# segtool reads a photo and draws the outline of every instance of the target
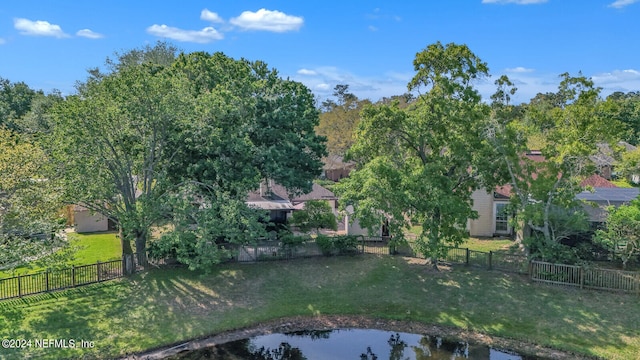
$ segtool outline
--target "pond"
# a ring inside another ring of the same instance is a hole
[[[540,358],[528,356],[522,356],[509,351],[496,349],[483,345],[476,345],[459,341],[446,341],[440,337],[434,336],[366,329],[338,329],[340,330],[306,331],[265,335],[231,342],[213,347],[182,353],[169,359],[183,360],[196,359],[213,359],[230,360],[234,359],[257,360],[349,359],[358,360],[377,360],[468,359],[512,360],[531,360]]]

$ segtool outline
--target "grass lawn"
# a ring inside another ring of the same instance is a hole
[[[78,246],[78,250],[74,255],[74,259],[66,263],[68,265],[80,265],[96,263],[98,261],[103,261],[119,259],[122,253],[120,240],[116,237],[116,233],[111,232],[107,233],[67,233],[72,245]],[[32,273],[46,270],[36,262],[16,268],[15,271],[0,271],[0,278],[3,278]]]
[[[473,238],[466,239],[468,240],[459,247],[464,248],[468,248],[471,250],[487,252],[492,251],[508,251],[509,249],[514,243],[511,239],[497,238],[493,238],[481,239],[471,237]],[[413,226],[409,231],[410,234],[418,235],[421,231],[421,226]]]
[[[364,255],[354,257],[322,258],[253,264],[228,264],[217,268],[208,276],[182,269],[162,269],[136,275],[129,279],[117,280],[66,291],[0,302],[0,338],[41,339],[81,339],[95,342],[94,349],[4,349],[1,355],[13,360],[37,355],[52,359],[82,356],[104,358],[116,357],[227,330],[250,326],[269,320],[291,316],[340,315],[365,315],[376,318],[417,321],[429,324],[461,328],[496,336],[512,338],[551,347],[609,359],[638,359],[640,352],[640,304],[638,296],[533,285],[522,276],[497,272],[456,268],[450,271],[433,272],[415,260],[401,257]]]

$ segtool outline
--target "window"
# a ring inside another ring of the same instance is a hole
[[[508,220],[507,203],[494,203],[495,225],[495,233],[509,233],[510,231]]]

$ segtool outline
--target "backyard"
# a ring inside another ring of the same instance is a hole
[[[67,235],[73,250],[73,257],[70,259],[65,259],[62,264],[58,264],[58,266],[84,265],[96,263],[98,261],[105,261],[119,259],[122,253],[120,241],[114,232],[96,233],[81,233],[69,232]],[[51,259],[44,258],[39,261],[34,261],[13,270],[0,270],[0,279],[19,275],[30,274],[46,270],[46,262]]]
[[[4,339],[74,339],[94,342],[94,348],[77,349],[41,348],[3,350],[9,359],[35,355],[51,358],[86,356],[108,358],[122,356],[231,330],[255,326],[285,318],[284,323],[293,317],[320,321],[329,316],[353,316],[379,325],[389,321],[405,321],[484,334],[480,339],[505,338],[505,344],[521,350],[526,342],[584,355],[612,359],[637,359],[640,346],[640,305],[637,296],[534,285],[519,275],[457,267],[437,272],[430,270],[419,259],[385,256],[363,255],[351,257],[334,257],[251,264],[227,264],[216,267],[207,275],[180,268],[158,269],[132,277],[59,292],[0,302],[0,336]]]

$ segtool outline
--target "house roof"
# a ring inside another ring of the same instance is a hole
[[[587,213],[590,221],[597,222],[605,222],[608,215],[607,206],[618,206],[626,204],[635,199],[640,195],[640,189],[636,188],[594,188],[594,192],[584,191],[578,194],[576,198],[586,201],[582,206]]]
[[[607,180],[601,176],[597,174],[595,174],[583,180],[580,184],[581,187],[606,188],[617,188],[617,186],[611,182]]]
[[[304,194],[298,196],[290,200],[295,203],[307,201],[312,200],[331,200],[338,199],[334,193],[320,185],[315,183],[313,183],[311,192]]]
[[[322,159],[323,163],[323,170],[350,169],[355,167],[355,163],[351,161],[345,162],[343,157],[338,155],[331,155]]]
[[[594,188],[593,192],[586,190],[576,195],[576,198],[587,201],[591,201],[602,204],[618,205],[629,202],[637,198],[640,194],[640,189],[636,188]]]
[[[284,186],[277,184],[270,184],[268,191],[264,187],[262,183],[263,188],[261,193],[260,189],[249,193],[246,202],[249,206],[265,210],[292,210],[297,208],[293,205],[306,201],[313,200],[332,200],[337,199],[334,193],[323,187],[313,182],[312,189],[309,193],[296,196],[292,198],[288,191]]]

